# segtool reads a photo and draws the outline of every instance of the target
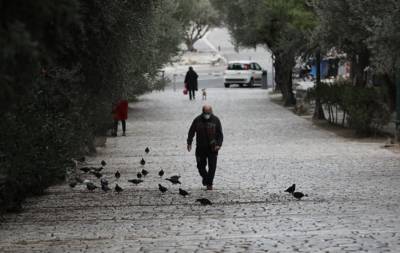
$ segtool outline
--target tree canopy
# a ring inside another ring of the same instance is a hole
[[[295,59],[304,53],[307,49],[309,44],[307,35],[311,33],[316,24],[316,18],[312,10],[307,1],[290,0],[286,1],[268,0],[259,1],[257,0],[235,0],[227,2],[222,0],[213,0],[213,3],[223,16],[226,24],[235,42],[238,46],[249,47],[254,47],[257,45],[263,45],[268,47],[271,51],[275,59],[276,82],[282,92],[286,105],[291,105],[295,103],[292,87],[292,70],[295,64]]]
[[[204,37],[208,31],[212,28],[221,25],[221,18],[219,14],[211,4],[210,0],[178,0],[178,14],[181,20],[184,25],[185,32],[184,37],[184,41],[189,51],[195,51],[194,45],[197,41]]]
[[[28,193],[39,193],[48,186],[65,176],[65,167],[70,165],[71,158],[80,156],[89,150],[93,150],[93,140],[95,135],[104,135],[110,126],[112,103],[121,98],[131,98],[159,87],[158,72],[177,53],[183,37],[184,27],[178,17],[176,0],[121,1],[117,0],[47,0],[39,1],[5,0],[0,3],[0,156],[0,177],[6,176],[11,185],[6,196],[0,191],[0,197],[7,196],[7,200],[0,198],[1,207],[10,208]]]

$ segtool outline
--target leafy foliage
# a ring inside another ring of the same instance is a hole
[[[0,17],[0,139],[0,178],[7,178],[0,182],[0,202],[5,209],[15,209],[25,195],[40,193],[51,184],[64,178],[66,166],[71,166],[71,158],[80,156],[89,150],[93,150],[93,140],[95,136],[105,134],[111,123],[111,106],[113,101],[122,97],[131,98],[160,86],[158,70],[176,54],[183,35],[182,23],[177,18],[176,0],[123,1],[117,0],[85,0],[29,1],[15,0],[1,2]]]
[[[326,83],[322,83],[321,85],[309,90],[308,99],[320,98],[322,104],[328,112],[330,122],[338,124],[339,118],[338,114],[339,110],[342,117],[341,125],[346,125],[356,130],[357,133],[361,135],[367,135],[375,132],[389,122],[390,118],[390,111],[383,99],[385,92],[382,88],[372,87],[364,87],[354,86],[351,82],[341,80],[332,84]]]
[[[307,51],[309,45],[307,36],[311,31],[315,25],[315,17],[311,8],[307,5],[307,1],[300,1],[290,0],[286,1],[266,0],[262,1],[254,0],[236,0],[227,2],[220,0],[214,0],[213,3],[219,9],[221,14],[224,13],[224,19],[237,45],[245,47],[253,47],[257,45],[263,45],[268,47],[272,52],[275,59],[276,81],[283,95],[286,105],[291,105],[295,103],[292,87],[292,70],[295,64],[295,59]]]
[[[221,25],[221,19],[219,13],[215,10],[211,4],[210,0],[179,0],[178,9],[177,14],[179,15],[180,19],[184,25],[185,33],[184,37],[184,41],[189,51],[195,51],[194,45],[199,39],[203,38],[210,29],[217,26]]]

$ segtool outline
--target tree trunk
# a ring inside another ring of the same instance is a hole
[[[284,103],[284,106],[292,106],[296,104],[296,100],[293,92],[292,83],[292,71],[294,64],[291,59],[290,61],[289,61],[280,55],[275,55],[275,78],[276,86],[280,89]]]
[[[319,90],[321,83],[321,53],[320,49],[317,49],[316,56],[316,89]],[[317,96],[315,100],[315,108],[314,112],[313,119],[319,120],[323,120],[325,119],[325,115],[323,110],[321,101],[319,97]]]
[[[195,42],[193,40],[189,40],[187,39],[186,38],[185,43],[187,47],[187,50],[191,52],[195,52],[196,50],[194,47]]]
[[[367,81],[366,79],[365,70],[369,65],[369,60],[370,54],[368,48],[363,48],[365,49],[360,50],[360,52],[352,57],[351,76],[353,82],[356,86],[363,87],[365,86]]]

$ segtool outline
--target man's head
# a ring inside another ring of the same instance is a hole
[[[191,65],[189,68],[189,71],[193,71],[193,67]]]
[[[211,114],[212,112],[212,107],[209,105],[204,105],[202,108],[203,113],[207,113]]]
[[[209,105],[204,105],[202,109],[203,114],[203,118],[207,120],[211,117],[212,111],[212,107]]]

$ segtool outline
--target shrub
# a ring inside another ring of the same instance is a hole
[[[318,88],[310,89],[307,98],[310,100],[319,97],[329,116],[328,120],[333,123],[338,123],[338,112],[341,112],[342,116],[342,125],[346,125],[355,130],[357,134],[366,135],[374,133],[390,121],[390,111],[387,105],[383,101],[383,97],[384,91],[378,87],[361,87],[352,85],[350,82],[342,80],[331,83],[322,83]]]

